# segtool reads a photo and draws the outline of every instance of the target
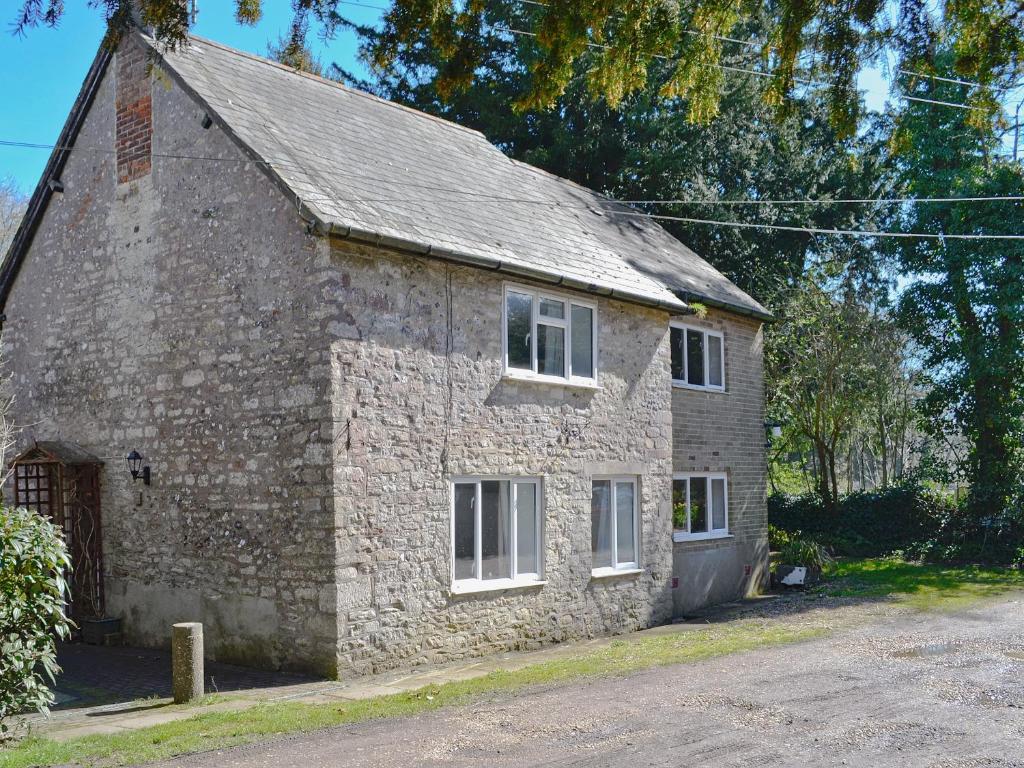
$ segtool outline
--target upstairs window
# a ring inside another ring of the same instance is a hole
[[[565,381],[593,385],[596,379],[596,305],[564,296],[554,295],[518,286],[506,286],[503,313],[504,339],[504,367],[507,374],[518,377]]]
[[[724,391],[724,336],[718,332],[673,322],[670,329],[671,340],[671,371],[673,384],[678,386],[719,391]]]
[[[674,540],[679,541],[727,537],[729,533],[727,477],[724,473],[702,474],[675,474],[673,481],[673,514]]]
[[[458,480],[453,483],[453,591],[472,591],[527,585],[540,582],[542,533],[540,480],[529,478],[509,478],[505,479],[472,479]]]

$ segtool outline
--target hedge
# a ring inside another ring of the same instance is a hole
[[[836,554],[857,557],[873,557],[893,554],[936,562],[982,562],[1011,564],[1024,563],[1024,505],[1014,503],[982,520],[971,517],[952,497],[934,492],[917,485],[907,484],[874,491],[860,491],[846,495],[831,512],[814,493],[797,496],[773,495],[768,500],[769,523],[784,531],[800,534],[825,544]]]

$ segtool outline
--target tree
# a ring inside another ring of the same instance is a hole
[[[266,57],[274,60],[300,71],[323,77],[327,77],[327,73],[322,62],[313,52],[309,46],[300,41],[298,42],[288,35],[281,35],[276,42],[268,43]]]
[[[883,148],[873,131],[842,139],[828,124],[824,100],[811,94],[797,101],[793,113],[779,122],[765,103],[763,78],[738,73],[723,91],[721,113],[706,124],[693,124],[688,118],[689,104],[685,99],[661,97],[661,82],[672,74],[670,65],[656,61],[644,90],[626,97],[615,109],[587,88],[588,59],[579,61],[577,74],[552,109],[517,111],[513,103],[528,85],[532,63],[539,54],[534,38],[490,32],[524,25],[524,7],[509,9],[504,0],[486,0],[486,27],[478,37],[483,59],[473,81],[460,90],[448,91],[442,85],[449,64],[425,38],[403,47],[396,60],[367,83],[339,70],[338,75],[383,97],[481,131],[506,154],[622,200],[697,200],[713,202],[637,205],[646,212],[669,217],[660,222],[745,289],[769,304],[776,293],[800,278],[808,261],[858,258],[867,270],[874,258],[867,248],[842,246],[834,239],[798,232],[718,227],[675,220],[671,217],[777,223],[823,227],[859,227],[870,220],[872,210],[863,206],[803,206],[743,203],[738,201],[840,197],[872,197],[883,182]],[[357,27],[365,60],[374,60],[383,41],[381,32],[371,27]],[[727,60],[738,68],[751,68],[755,54],[746,51]]]
[[[913,277],[899,304],[903,324],[921,349],[933,384],[922,404],[933,434],[950,442],[961,436],[969,446],[959,471],[969,484],[968,509],[976,521],[1005,511],[1022,478],[1021,440],[1024,435],[1024,265],[1024,242],[944,239],[901,242],[896,252],[902,273]],[[990,128],[973,124],[961,110],[939,110],[911,101],[896,124],[893,142],[899,149],[899,165],[906,189],[920,197],[1024,196],[1024,168],[1001,157],[999,135]],[[1020,202],[981,203],[964,201],[953,204],[920,204],[895,211],[893,225],[951,235],[1007,234],[1019,230],[1024,208]],[[964,85],[942,81],[927,88],[935,97],[952,102],[964,96]],[[951,74],[956,52],[947,50],[936,57],[945,74]]]
[[[872,382],[881,363],[875,339],[887,326],[860,300],[852,283],[847,279],[838,291],[819,278],[810,276],[791,291],[788,301],[780,308],[778,325],[767,333],[766,354],[769,412],[785,424],[798,439],[807,441],[813,452],[816,489],[827,509],[834,510],[839,498],[838,461],[872,403]]]
[[[583,61],[587,61],[587,87],[614,107],[628,95],[645,88],[653,62],[665,59],[670,70],[659,86],[662,97],[687,97],[692,119],[705,122],[716,116],[726,75],[721,66],[726,49],[737,45],[725,39],[763,12],[762,4],[732,0],[622,0],[546,0],[539,2],[503,0],[506,10],[527,5],[530,24],[520,32],[537,36],[538,52],[530,67],[530,85],[515,100],[520,109],[550,108],[566,91]],[[900,0],[896,20],[892,22],[891,5],[878,0],[807,3],[800,0],[780,0],[772,5],[772,24],[754,44],[770,75],[769,101],[782,108],[800,86],[801,55],[813,52],[813,77],[828,82],[833,123],[851,134],[856,127],[859,105],[855,79],[861,67],[889,45],[900,51],[916,67],[930,69],[935,28],[945,29],[957,42],[952,51],[957,73],[989,86],[1008,70],[1018,70],[1024,43],[1024,7],[1014,0],[949,0],[942,5],[941,28],[934,23],[935,6],[918,0]],[[384,19],[384,44],[377,49],[377,63],[384,69],[396,60],[403,46],[423,40],[448,63],[439,85],[450,92],[471,82],[487,53],[478,43],[488,3],[447,0],[394,0]],[[109,21],[112,42],[131,24],[135,4],[142,22],[152,27],[158,40],[173,46],[185,40],[191,20],[187,0],[81,0],[100,7]],[[298,45],[311,18],[326,36],[333,33],[340,21],[339,0],[290,0],[294,13],[290,38]],[[21,0],[15,28],[18,32],[40,24],[57,25],[63,13],[65,0]],[[236,19],[250,25],[260,20],[264,0],[234,0]],[[979,115],[994,114],[998,100],[983,88],[968,98],[984,109]]]

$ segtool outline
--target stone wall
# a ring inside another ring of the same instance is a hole
[[[755,590],[767,582],[767,531],[763,364],[762,322],[711,308],[705,318],[681,317],[688,324],[719,331],[724,335],[726,392],[701,391],[679,387],[672,389],[673,431],[673,472],[725,472],[728,479],[729,538],[705,541],[687,541],[674,543],[675,573],[680,582],[673,593],[676,616],[705,605],[735,599]]]
[[[8,301],[4,340],[18,394],[17,419],[27,426],[22,439],[74,441],[105,460],[102,493],[107,613],[124,618],[129,643],[166,645],[172,621],[202,620],[215,659],[349,675],[637,629],[665,621],[691,603],[732,596],[756,582],[762,572],[765,521],[759,324],[714,311],[705,322],[726,332],[726,395],[671,389],[668,314],[660,311],[598,298],[598,389],[512,381],[501,376],[501,275],[309,235],[294,206],[216,125],[203,129],[204,111],[163,71],[139,66],[137,52],[122,50],[108,71],[76,144],[104,152],[73,152],[63,174],[65,194],[51,202]],[[507,591],[453,596],[450,571],[451,479],[472,474],[542,478],[544,585]],[[639,477],[641,574],[591,577],[591,478],[611,474]],[[734,539],[712,543],[672,545],[671,473],[692,468],[729,471]],[[154,472],[151,488],[131,481],[122,459],[133,448],[145,455]],[[129,104],[148,104],[151,133],[125,133],[122,115],[138,116]]]
[[[335,430],[335,490],[339,520],[339,667],[342,675],[452,659],[646,627],[667,620],[671,613],[671,431],[667,313],[612,301],[599,300],[599,390],[552,384],[524,383],[501,378],[501,317],[503,278],[493,273],[364,249],[347,242],[336,242],[331,257],[338,273],[319,293],[345,309],[346,321],[331,327]],[[451,478],[469,475],[539,476],[543,481],[544,586],[452,597],[450,564]],[[612,473],[640,476],[641,575],[591,578],[591,476]]]
[[[21,443],[56,438],[79,443],[106,461],[102,476],[103,541],[108,614],[124,617],[128,642],[148,645],[167,644],[173,621],[198,620],[205,624],[208,650],[218,659],[331,673],[335,670],[335,561],[330,419],[331,361],[323,333],[331,311],[313,289],[329,262],[315,248],[293,206],[217,127],[202,129],[203,110],[158,68],[151,75],[143,53],[122,49],[106,73],[76,146],[100,151],[73,151],[63,173],[65,193],[51,202],[7,302],[4,338],[17,392],[17,420],[25,426]],[[152,464],[153,486],[131,482],[122,457],[135,448]],[[144,126],[129,125],[137,117],[152,120],[152,158]],[[176,160],[167,154],[224,160]]]

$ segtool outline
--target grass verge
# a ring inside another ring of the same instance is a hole
[[[838,615],[809,624],[790,621],[784,616],[767,619],[746,619],[658,634],[621,638],[602,648],[575,656],[541,662],[517,670],[497,671],[483,677],[422,688],[416,691],[357,701],[326,704],[267,703],[240,710],[199,710],[189,718],[124,733],[89,736],[63,742],[33,737],[0,752],[0,768],[26,768],[54,765],[115,766],[146,762],[190,753],[233,747],[279,735],[299,733],[379,718],[407,716],[465,703],[483,696],[513,692],[528,687],[602,676],[620,675],[652,667],[696,661],[754,649],[796,642],[826,635],[842,623]],[[920,565],[892,559],[842,560],[829,568],[827,583],[818,590],[832,597],[898,601],[918,610],[952,610],[1017,589],[1024,589],[1024,572],[993,568]]]
[[[92,766],[125,765],[157,760],[187,753],[231,747],[282,734],[305,732],[378,718],[407,716],[467,702],[482,695],[512,692],[525,687],[592,677],[623,674],[656,666],[700,660],[746,650],[810,639],[824,633],[820,628],[768,626],[752,620],[666,634],[619,640],[601,649],[570,658],[547,661],[510,671],[496,671],[483,677],[431,686],[411,692],[337,704],[267,703],[244,710],[205,712],[186,719],[124,733],[90,736],[62,742],[32,737],[0,753],[0,767],[11,768],[65,764]]]
[[[1010,590],[1024,589],[1024,572],[1010,569],[974,566],[955,566],[913,563],[891,558],[842,560],[830,567],[827,574],[828,582],[819,589],[831,597],[888,598],[900,601],[920,610],[955,610],[981,600],[998,596]]]

